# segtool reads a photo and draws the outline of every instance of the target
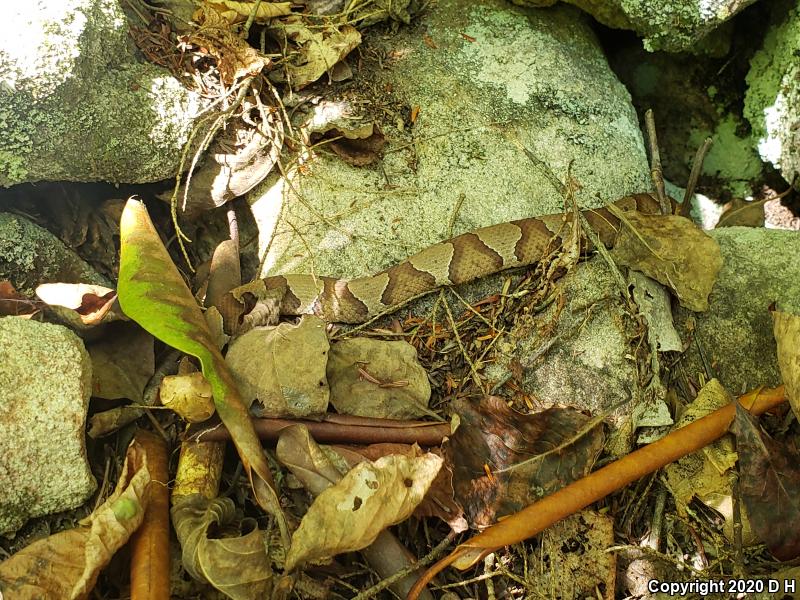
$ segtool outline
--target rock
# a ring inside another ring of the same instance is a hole
[[[349,277],[374,273],[442,239],[489,224],[563,210],[564,202],[558,181],[566,181],[569,164],[581,187],[575,197],[584,206],[596,206],[631,193],[650,189],[649,171],[638,121],[627,92],[612,73],[586,18],[571,6],[539,11],[514,8],[498,0],[475,3],[464,0],[443,0],[430,8],[418,26],[400,31],[387,40],[367,35],[362,64],[346,94],[359,102],[340,102],[337,109],[359,113],[353,106],[383,107],[366,116],[377,122],[387,139],[383,161],[368,167],[354,167],[320,148],[315,157],[288,171],[288,182],[273,175],[248,195],[260,232],[260,254],[268,250],[263,274],[300,272]],[[366,59],[374,52],[388,57],[382,63]],[[420,108],[414,125],[406,122],[414,107]],[[324,87],[326,99],[336,97],[336,87]]]
[[[207,102],[188,90],[164,69],[137,59],[129,31],[130,27],[118,0],[68,0],[54,3],[40,2],[1,3],[0,14],[6,33],[0,41],[0,115],[0,186],[45,180],[100,181],[136,183],[151,182],[174,176],[178,168],[181,150],[192,128],[195,117]]]
[[[741,113],[743,91],[732,86],[708,84],[719,81],[718,73],[724,65],[730,79],[744,78],[747,67],[746,61],[737,59],[739,51],[731,58],[713,59],[686,54],[654,53],[646,52],[638,41],[611,48],[609,63],[631,92],[634,105],[642,116],[650,108],[654,113],[665,178],[684,185],[688,181],[695,154],[706,137],[712,137],[713,143],[703,163],[701,185],[705,194],[720,198],[724,192],[739,197],[749,196],[764,182],[764,167],[757,150],[757,138],[753,138]]]
[[[0,448],[0,533],[14,532],[30,518],[75,508],[85,502],[97,487],[86,459],[84,428],[92,380],[90,359],[81,340],[69,330],[61,326],[14,317],[0,318]]]
[[[20,216],[8,213],[0,213],[0,280],[9,279],[17,290],[28,295],[33,295],[35,288],[42,283],[90,283],[107,286],[113,285],[106,278],[100,275],[50,232]]]
[[[796,232],[744,227],[729,227],[709,232],[720,245],[724,263],[710,297],[710,310],[705,313],[694,313],[681,309],[676,312],[676,324],[686,344],[690,342],[682,363],[685,373],[696,381],[701,373],[707,380],[716,377],[733,396],[763,385],[774,386],[781,382],[769,305],[776,301],[779,309],[800,315],[800,264],[796,261],[800,253],[800,237]]]
[[[671,0],[667,2],[654,2],[650,0],[620,0],[600,2],[593,0],[564,0],[585,10],[601,23],[612,28],[633,30],[644,39],[645,48],[650,51],[663,50],[674,52],[695,51],[708,44],[698,44],[711,32],[736,14],[756,0],[716,0],[709,2],[702,0]],[[557,0],[511,0],[516,4],[541,7],[554,5]],[[718,44],[717,40],[711,40],[711,48]]]
[[[752,127],[754,137],[758,140],[758,150],[763,160],[770,162],[778,169],[787,182],[792,182],[800,171],[800,7],[795,5],[783,22],[770,30],[764,40],[762,48],[752,57],[750,71],[746,76],[747,88],[745,99],[744,113]]]
[[[633,399],[634,403],[617,410],[608,419],[617,428],[630,421],[633,406],[640,400],[631,396],[639,386],[636,363],[628,357],[633,353],[629,345],[635,325],[624,310],[619,289],[610,271],[601,257],[582,263],[562,280],[566,303],[551,334],[543,336],[537,333],[551,322],[557,303],[533,318],[525,313],[519,315],[510,334],[496,344],[494,355],[495,362],[489,361],[485,371],[490,389],[506,381],[516,372],[516,382],[526,393],[535,396],[536,410],[557,406],[569,406],[596,416],[602,415],[623,400]],[[655,408],[641,406],[636,409],[642,411]]]

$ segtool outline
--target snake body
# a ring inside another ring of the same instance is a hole
[[[314,314],[329,322],[361,323],[410,299],[444,286],[459,285],[506,269],[534,264],[560,246],[570,233],[572,221],[567,214],[560,213],[522,219],[481,228],[433,245],[374,275],[346,280],[333,277],[316,277],[306,274],[290,274],[266,277],[259,282],[262,290],[278,298],[280,315]],[[607,208],[581,211],[602,243],[608,247],[613,246],[621,220]],[[223,313],[227,329],[236,329],[228,325],[233,320],[239,322],[246,311],[248,294],[253,290],[253,283],[229,292],[227,308]],[[622,198],[613,203],[619,210],[659,214],[659,202],[652,194],[636,194]],[[583,250],[590,250],[590,243],[584,239]]]

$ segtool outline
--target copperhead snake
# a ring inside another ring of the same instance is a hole
[[[441,287],[462,284],[506,269],[534,264],[560,245],[569,233],[571,225],[565,214],[559,213],[512,221],[480,228],[433,245],[376,274],[348,280],[300,274],[270,276],[228,292],[220,306],[226,331],[236,331],[242,318],[255,305],[255,299],[265,295],[277,299],[280,315],[314,314],[328,322],[361,323],[406,301]],[[581,211],[606,248],[613,246],[621,221],[607,207]],[[613,203],[620,210],[654,214],[660,213],[658,200],[652,194],[636,194],[621,198]],[[590,242],[583,240],[583,251],[591,250]]]

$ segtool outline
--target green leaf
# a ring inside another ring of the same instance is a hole
[[[177,349],[199,359],[203,374],[211,385],[217,412],[229,431],[248,475],[257,501],[261,507],[276,516],[285,548],[289,548],[289,532],[274,487],[271,473],[248,413],[225,362],[215,343],[200,309],[162,243],[143,204],[131,198],[127,202],[121,218],[120,232],[121,242],[118,296],[123,312],[156,338]]]

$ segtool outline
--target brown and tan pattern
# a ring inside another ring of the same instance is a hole
[[[280,314],[289,315],[314,314],[329,322],[360,323],[405,301],[443,286],[462,284],[505,269],[533,264],[560,246],[570,231],[571,219],[564,213],[524,219],[481,228],[429,247],[393,266],[374,275],[349,280],[300,274],[267,277],[261,281],[267,290],[277,291],[281,297]],[[582,211],[592,228],[606,247],[613,247],[620,221],[607,208]],[[658,200],[650,194],[638,194],[620,199],[614,203],[621,210],[654,214],[659,212]],[[230,298],[238,309],[225,315],[226,329],[233,330],[247,307]],[[584,250],[590,250],[588,242],[584,240]],[[241,296],[235,289],[231,294]]]

